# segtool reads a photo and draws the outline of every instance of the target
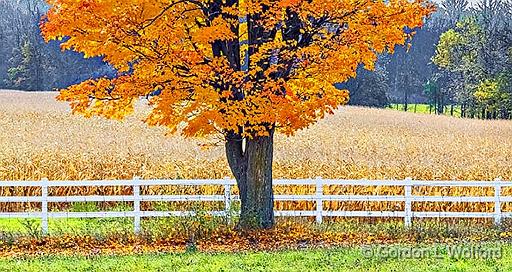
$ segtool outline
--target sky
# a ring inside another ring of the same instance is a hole
[[[482,0],[469,0],[467,1],[471,4],[474,4]],[[430,0],[436,3],[440,3],[444,1],[442,0]]]

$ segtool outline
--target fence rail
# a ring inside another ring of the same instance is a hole
[[[502,212],[501,205],[512,201],[512,196],[502,196],[502,187],[512,187],[512,182],[503,181],[499,178],[493,181],[415,181],[409,178],[402,180],[333,180],[317,178],[315,179],[285,180],[277,180],[273,182],[274,186],[284,186],[299,185],[316,186],[315,194],[309,195],[274,195],[274,201],[308,201],[316,203],[316,210],[300,211],[275,211],[275,216],[290,217],[315,217],[317,223],[322,223],[324,217],[389,217],[404,218],[404,226],[411,226],[413,218],[494,218],[495,223],[499,224],[504,217],[512,217],[512,212]],[[233,202],[239,201],[239,196],[232,194],[232,187],[236,185],[235,180],[229,179],[205,180],[142,180],[138,178],[131,180],[73,181],[49,181],[45,179],[38,181],[10,181],[0,182],[0,188],[41,187],[41,196],[0,196],[0,203],[41,203],[41,212],[6,212],[0,213],[0,218],[41,218],[43,233],[48,233],[48,218],[99,218],[130,217],[134,219],[134,232],[139,233],[141,229],[141,218],[154,217],[189,216],[195,213],[188,211],[141,211],[141,202],[224,202],[224,210],[209,212],[214,216],[224,216],[229,218]],[[48,212],[48,203],[74,203],[76,202],[133,202],[133,211],[119,212]],[[474,212],[421,212],[412,210],[412,204],[418,202],[488,203],[494,203],[494,213]],[[405,209],[401,211],[325,211],[322,204],[327,201],[384,202],[404,202]],[[224,195],[142,195],[140,188],[144,186],[169,186],[196,186],[215,185],[224,187]],[[133,187],[133,195],[104,196],[100,195],[78,196],[49,196],[48,189],[54,187],[101,187],[117,186]],[[404,187],[404,195],[330,195],[324,194],[323,187],[332,185],[345,186],[391,186]],[[416,187],[485,187],[494,189],[494,196],[436,196],[414,195],[412,190]]]

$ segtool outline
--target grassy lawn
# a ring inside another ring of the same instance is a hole
[[[409,103],[407,112],[430,114],[430,113],[435,114],[435,110],[433,106],[432,108],[432,112],[431,113],[430,106],[431,105],[425,104],[410,104]],[[405,111],[405,108],[403,104],[390,104],[389,108],[394,110]],[[454,107],[454,116],[456,117],[460,117],[461,113],[461,107],[457,105],[457,106]],[[447,106],[444,111],[444,115],[450,116],[449,115],[451,114],[451,110],[449,106]]]
[[[50,234],[55,235],[69,234],[98,235],[118,232],[133,231],[133,219],[129,218],[116,218],[94,219],[81,219],[71,218],[69,219],[53,219],[49,220],[49,228]],[[0,219],[0,232],[24,235],[30,235],[35,234],[41,231],[41,220],[37,219],[16,219]]]
[[[19,259],[0,259],[0,271],[110,271],[512,271],[512,245],[488,244],[481,248],[490,249],[500,248],[502,253],[501,257],[491,259],[454,257],[442,250],[443,246],[436,247],[442,252],[435,256],[419,258],[386,258],[382,256],[367,257],[361,248],[347,248],[323,250],[314,250],[250,253],[224,254],[191,253],[177,254],[118,256],[82,257],[50,257]],[[437,248],[431,247],[422,248],[430,252],[435,252]]]

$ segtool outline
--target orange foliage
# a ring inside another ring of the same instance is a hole
[[[242,231],[230,228],[219,228],[209,235],[196,240],[195,243],[190,243],[188,238],[181,233],[177,233],[164,237],[154,238],[129,234],[122,234],[99,238],[93,236],[73,235],[47,236],[40,238],[20,237],[14,241],[6,242],[0,239],[0,257],[19,257],[49,255],[80,256],[89,256],[119,254],[156,253],[173,252],[184,252],[192,246],[201,252],[223,252],[266,251],[317,248],[325,248],[381,244],[396,244],[419,243],[431,244],[461,242],[462,240],[475,242],[482,241],[506,241],[510,239],[510,232],[501,232],[499,237],[490,237],[474,235],[456,238],[444,236],[450,236],[454,234],[443,235],[435,233],[431,237],[409,231],[397,235],[384,231],[379,231],[371,233],[367,231],[336,231],[315,229],[311,225],[289,222],[277,223],[275,228],[267,230],[247,231]]]
[[[150,99],[154,108],[145,121],[151,125],[165,125],[175,132],[183,125],[182,133],[186,136],[197,137],[233,132],[248,137],[266,135],[269,128],[275,127],[287,135],[312,124],[348,101],[348,91],[335,89],[333,83],[343,82],[356,75],[356,69],[361,63],[371,70],[379,53],[392,52],[395,46],[405,44],[412,36],[406,33],[405,28],[413,29],[421,26],[425,17],[433,11],[433,6],[426,0],[330,0],[248,0],[244,1],[228,0],[128,0],[116,1],[94,0],[47,0],[51,7],[41,26],[45,40],[63,40],[62,48],[83,52],[86,57],[100,56],[120,72],[114,80],[105,78],[88,80],[62,91],[59,99],[69,101],[75,113],[120,119],[133,111],[134,101],[157,91],[162,93]],[[248,72],[241,71],[239,37],[245,33],[240,33],[239,17],[248,15],[249,21],[250,66]]]

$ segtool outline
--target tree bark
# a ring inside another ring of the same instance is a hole
[[[239,135],[231,134],[226,141],[226,153],[229,165],[239,187],[241,204],[241,210],[239,226],[244,229],[252,229],[271,228],[274,224],[272,178],[272,174],[274,129],[270,129],[269,136],[263,137],[255,137],[251,139],[244,139]]]

